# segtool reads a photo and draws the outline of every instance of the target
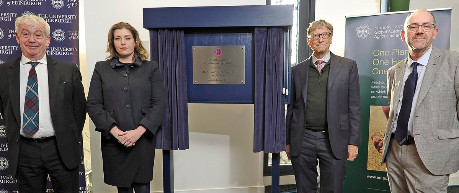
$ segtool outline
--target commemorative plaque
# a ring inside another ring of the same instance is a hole
[[[235,46],[193,46],[193,84],[245,84],[245,45],[237,45]]]

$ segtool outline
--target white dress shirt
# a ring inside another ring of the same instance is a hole
[[[38,82],[39,106],[39,130],[31,137],[36,138],[49,137],[55,135],[54,129],[52,124],[50,106],[49,99],[49,95],[47,63],[46,55],[38,61],[35,61],[40,63],[35,67],[37,75]],[[22,129],[23,121],[23,117],[25,98],[28,76],[29,72],[32,67],[31,64],[26,64],[31,60],[22,55],[20,63],[20,98],[21,126],[20,133],[22,136],[26,136]]]
[[[312,56],[312,61],[314,65],[316,65],[316,61],[318,60],[322,60],[324,61],[321,65],[323,70],[323,66],[324,68],[327,62],[328,64],[328,60],[329,61],[331,56],[330,51],[323,57],[324,58],[318,59],[313,55]]]
[[[409,75],[413,71],[413,67],[411,67],[412,62],[417,62],[421,65],[418,65],[417,69],[418,73],[418,78],[416,86],[416,89],[413,98],[412,104],[409,121],[408,122],[408,132],[413,138],[413,122],[412,117],[414,116],[414,112],[416,107],[417,101],[421,87],[426,68],[431,54],[432,49],[432,45],[429,50],[417,61],[413,61],[409,56],[408,58],[408,62],[406,66],[405,67],[403,81],[401,82],[400,89],[400,98],[399,98],[395,116],[394,123],[393,121],[392,133],[394,133],[397,127],[398,116],[402,105],[403,91],[405,82]]]

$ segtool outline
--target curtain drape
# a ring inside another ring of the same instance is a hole
[[[254,120],[255,124],[254,129],[254,152],[264,151],[266,153],[278,153],[285,150],[286,131],[285,122],[285,95],[283,95],[284,67],[284,32],[282,28],[271,27],[267,28],[255,28],[254,39],[255,49],[255,75],[254,110],[255,115]]]
[[[156,133],[157,141],[156,148],[166,150],[189,149],[188,119],[187,96],[187,84],[186,67],[185,52],[184,31],[175,29],[174,30],[164,29],[154,29],[150,30],[151,60],[158,62],[164,81],[164,85],[167,95],[167,105],[165,121],[161,129]]]

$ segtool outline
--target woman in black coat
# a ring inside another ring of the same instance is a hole
[[[150,182],[153,178],[153,170],[156,140],[155,135],[163,120],[166,106],[163,82],[158,66],[156,62],[147,61],[148,55],[140,40],[137,30],[127,23],[121,22],[112,26],[108,34],[107,52],[111,54],[106,61],[96,63],[93,75],[91,80],[87,102],[88,113],[95,125],[97,131],[101,132],[101,142],[104,176],[104,182],[110,185],[117,186],[119,193],[129,192],[146,193],[150,191]]]

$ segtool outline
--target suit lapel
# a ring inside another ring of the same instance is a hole
[[[307,89],[308,79],[309,65],[311,64],[312,60],[312,56],[310,56],[309,59],[306,60],[301,67],[301,68],[299,71],[300,74],[299,74],[301,78],[300,77],[302,88],[302,93],[304,101],[304,104],[307,104]]]
[[[404,62],[399,64],[395,70],[393,88],[394,92],[393,101],[394,102],[393,107],[394,110],[398,108],[399,103],[397,102],[400,97],[400,94],[404,93],[401,91],[403,91],[401,87],[403,85],[402,83],[408,59],[405,59]]]
[[[340,58],[335,55],[334,54],[330,52],[330,64],[329,62],[330,67],[329,70],[330,68],[328,79],[328,84],[327,86],[329,92],[331,88],[332,87],[334,82],[338,76],[340,71],[342,67],[340,60]]]
[[[437,76],[437,71],[438,73],[440,66],[441,68],[441,56],[437,48],[433,47],[429,60],[429,61],[425,70],[425,73],[423,78],[422,85],[420,89],[419,94],[416,105],[416,110],[421,102],[422,102]]]
[[[21,125],[20,121],[21,121],[20,107],[20,103],[21,99],[19,98],[20,94],[20,58],[10,64],[9,69],[7,73],[9,85],[9,91],[8,91],[11,103],[13,108],[13,112],[17,121],[18,125]]]
[[[52,113],[53,111],[53,109],[55,102],[58,85],[59,77],[59,68],[57,64],[51,57],[47,56],[47,61],[48,77],[49,97],[50,109]]]

